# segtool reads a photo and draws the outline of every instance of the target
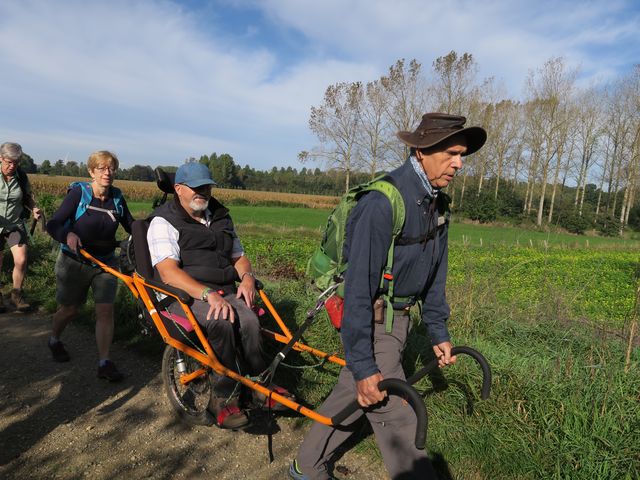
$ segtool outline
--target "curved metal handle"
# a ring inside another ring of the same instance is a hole
[[[40,220],[36,220],[35,217],[32,220],[29,232],[30,235],[33,236],[35,229],[37,225],[38,221],[41,221],[42,231],[46,233],[46,216],[44,210],[41,209],[41,211]]]
[[[418,393],[408,382],[395,378],[389,378],[381,381],[378,385],[378,389],[382,391],[386,390],[388,393],[404,397],[413,409],[417,418],[417,422],[415,440],[415,447],[421,450],[425,448],[428,420],[426,407],[421,397]],[[333,425],[339,425],[361,407],[356,398],[342,410],[332,417],[331,420]]]
[[[491,380],[491,372],[490,367],[485,357],[476,350],[466,346],[459,346],[452,349],[452,355],[465,354],[474,358],[481,368],[483,373],[483,378],[481,392],[481,399],[485,400],[490,396]],[[420,370],[407,379],[407,382],[412,385],[421,379],[430,372],[438,368],[438,359],[434,359]]]

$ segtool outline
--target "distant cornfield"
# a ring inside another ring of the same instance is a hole
[[[332,209],[337,203],[339,198],[328,196],[256,191],[214,188],[214,196],[225,204],[245,204],[249,205],[268,204],[297,205],[315,208]],[[58,197],[65,195],[69,184],[74,181],[81,180],[85,181],[89,179],[82,179],[66,176],[53,176],[34,174],[30,174],[29,177],[33,190],[37,196],[43,194],[48,194]],[[116,180],[114,184],[123,191],[125,198],[131,201],[146,201],[162,195],[154,182],[148,182],[124,180]]]

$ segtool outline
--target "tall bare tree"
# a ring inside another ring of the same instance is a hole
[[[345,172],[345,191],[349,189],[351,172],[358,168],[356,151],[361,108],[363,96],[363,88],[361,82],[347,83],[342,82],[329,86],[325,92],[323,104],[318,107],[312,107],[309,123],[309,127],[316,135],[321,143],[319,147],[310,152],[306,151],[301,152],[298,157],[303,162],[310,158],[321,158],[325,160],[328,166]]]
[[[589,170],[593,165],[595,161],[595,154],[599,139],[602,133],[602,98],[593,87],[581,93],[577,99],[576,105],[577,109],[576,115],[577,125],[576,129],[577,145],[577,149],[579,153],[580,163],[578,174],[576,193],[574,203],[579,215],[583,215],[584,202],[587,180],[589,177]]]
[[[566,69],[564,60],[560,57],[549,59],[536,73],[530,72],[526,84],[531,108],[530,112],[535,121],[532,125],[531,136],[533,145],[536,150],[538,165],[537,173],[540,181],[540,195],[537,214],[537,226],[542,225],[546,191],[548,183],[550,166],[553,159],[561,156],[565,147],[567,123],[569,118],[568,105],[577,73]]]
[[[451,51],[447,55],[439,57],[433,62],[433,68],[436,73],[434,94],[437,101],[437,110],[447,113],[459,115],[467,115],[471,101],[471,93],[473,89],[477,70],[477,65],[471,53],[465,53],[458,55],[455,51]]]
[[[566,114],[566,121],[559,127],[557,135],[557,147],[556,162],[553,175],[552,186],[552,190],[547,219],[548,224],[552,222],[555,203],[561,169],[563,160],[568,164],[571,162],[575,148],[575,137],[573,133],[574,124],[572,110],[569,103]]]
[[[495,110],[492,123],[486,127],[491,133],[491,141],[488,143],[492,150],[492,155],[494,163],[494,177],[495,181],[494,192],[494,198],[497,199],[499,191],[500,182],[503,178],[511,160],[515,160],[519,150],[520,134],[520,108],[518,104],[510,100],[502,100],[495,105]]]
[[[360,126],[357,141],[363,167],[369,172],[372,179],[377,172],[390,164],[388,152],[391,137],[395,138],[386,120],[385,113],[389,93],[382,85],[380,79],[367,84],[360,113]]]
[[[608,193],[605,206],[605,212],[614,216],[617,208],[618,196],[621,183],[624,182],[625,165],[631,155],[634,121],[632,104],[629,98],[629,89],[628,78],[622,78],[613,84],[608,92],[607,99],[606,121],[604,131],[610,148],[607,151],[608,155],[606,159],[606,180]]]
[[[633,204],[634,193],[640,182],[638,178],[640,169],[640,65],[637,65],[634,71],[623,80],[623,86],[622,90],[623,96],[626,100],[627,110],[630,122],[630,128],[628,157],[624,163],[624,174],[621,182],[624,186],[624,192],[619,216],[620,230],[621,235],[625,226],[628,222],[629,214]]]
[[[452,50],[447,55],[436,58],[432,65],[434,74],[433,86],[431,90],[431,94],[435,101],[435,110],[442,112],[469,117],[472,122],[482,115],[484,103],[478,95],[479,90],[475,88],[475,81],[477,73],[477,65],[472,54],[468,53],[459,54]],[[476,163],[481,160],[475,154],[474,158],[465,159],[465,165],[460,192],[459,200],[456,200],[456,190],[461,179],[455,179],[448,187],[449,193],[452,199],[452,206],[462,207],[468,177],[475,169]]]
[[[421,74],[422,65],[414,59],[407,66],[404,59],[400,59],[389,68],[388,74],[380,79],[381,84],[387,94],[387,101],[385,105],[385,116],[389,127],[393,132],[402,131],[410,131],[419,123],[421,116],[425,111],[427,92],[426,84]],[[386,146],[391,155],[392,165],[401,165],[406,159],[409,152],[407,147],[401,144],[393,137]]]

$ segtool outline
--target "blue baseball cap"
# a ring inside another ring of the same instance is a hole
[[[193,162],[183,164],[179,167],[175,175],[175,183],[187,185],[191,188],[197,188],[204,185],[217,185],[213,179],[211,173],[206,165]]]

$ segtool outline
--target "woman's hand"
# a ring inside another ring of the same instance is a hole
[[[70,231],[67,235],[66,239],[66,243],[70,250],[74,252],[79,253],[79,250],[82,246],[82,242],[80,238],[74,233]]]

